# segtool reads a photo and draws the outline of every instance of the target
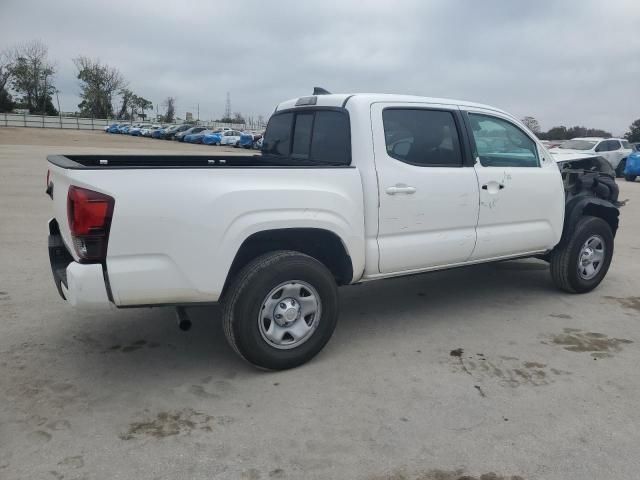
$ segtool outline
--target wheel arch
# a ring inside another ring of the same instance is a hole
[[[320,228],[280,228],[261,231],[254,233],[245,239],[236,253],[228,272],[222,292],[224,294],[235,275],[254,258],[271,251],[286,250],[296,251],[310,256],[321,262],[331,271],[339,286],[352,282],[354,271],[352,259],[342,239],[332,231]]]
[[[579,220],[584,216],[592,216],[604,219],[610,227],[613,235],[615,237],[619,224],[619,209],[612,202],[595,197],[578,197],[573,199],[567,204],[565,212],[565,219],[561,243],[566,242],[571,233],[575,228]]]

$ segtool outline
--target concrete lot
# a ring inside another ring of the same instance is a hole
[[[178,331],[172,309],[123,310],[89,314],[74,311],[59,298],[52,282],[46,246],[46,223],[52,211],[45,193],[46,153],[213,152],[221,149],[89,132],[66,132],[0,128],[0,479],[380,479],[409,480],[506,479],[633,479],[640,470],[640,376],[637,371],[640,357],[640,261],[640,183],[620,182],[621,198],[627,198],[611,271],[602,286],[588,295],[574,296],[555,291],[546,264],[536,261],[516,261],[342,288],[340,292],[342,313],[335,335],[323,352],[310,363],[295,370],[271,374],[257,371],[238,359],[224,341],[217,308],[193,308],[194,326],[189,334]]]

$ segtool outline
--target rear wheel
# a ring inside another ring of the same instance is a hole
[[[233,281],[223,301],[223,324],[226,338],[233,349],[248,362],[260,368],[278,370],[299,366],[314,357],[330,339],[336,326],[338,311],[337,286],[331,273],[322,263],[311,257],[294,251],[277,251],[260,256],[243,268]]]
[[[625,175],[625,177],[624,177],[626,181],[633,182],[636,180],[637,176],[638,175]]]
[[[591,291],[598,286],[605,276],[609,268],[613,254],[614,238],[609,224],[601,218],[589,216],[585,216],[579,220],[569,239],[555,249],[550,256],[550,266],[551,274],[554,284],[560,289],[572,293],[583,293]]]

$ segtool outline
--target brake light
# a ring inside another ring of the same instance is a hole
[[[67,207],[67,213],[69,226],[72,236],[75,250],[81,260],[92,261],[105,261],[110,225],[115,201],[111,196],[80,187],[72,186],[68,190]]]

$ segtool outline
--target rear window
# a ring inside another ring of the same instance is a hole
[[[264,138],[262,151],[264,155],[276,156],[289,160],[293,163],[308,164],[318,164],[349,165],[351,161],[350,146],[350,131],[348,114],[343,110],[304,110],[297,112],[290,112],[273,115],[269,122]]]
[[[625,140],[623,140],[621,141],[623,148],[627,149],[631,149],[632,148],[631,144],[627,141]]]

